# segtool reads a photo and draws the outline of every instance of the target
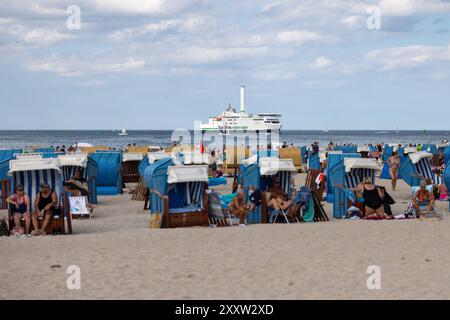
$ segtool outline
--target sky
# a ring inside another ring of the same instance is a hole
[[[0,130],[17,129],[119,129],[123,123],[130,129],[156,130],[194,127],[194,121],[207,121],[208,117],[220,114],[230,104],[239,108],[239,86],[246,85],[247,112],[278,112],[283,114],[284,129],[376,130],[380,129],[421,130],[450,130],[450,0],[223,0],[1,0],[0,8]]]

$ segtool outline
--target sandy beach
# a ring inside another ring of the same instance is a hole
[[[72,236],[48,236],[28,238],[0,238],[1,271],[0,299],[446,299],[450,298],[450,258],[447,253],[450,240],[450,224],[446,221],[332,221],[327,223],[262,225],[227,228],[192,228],[165,230],[148,229],[149,215],[143,209],[143,202],[130,201],[131,195],[126,194],[118,196],[101,198],[93,220],[75,220]],[[81,290],[68,290],[66,267],[77,264],[81,270]],[[367,268],[372,265],[381,267],[381,290],[368,290],[366,283],[368,277]],[[396,199],[395,213],[402,212],[409,197],[409,188],[401,181],[399,192],[391,193]],[[448,203],[438,203],[439,211],[446,212]],[[326,212],[332,216],[331,206],[326,204]],[[379,184],[387,185],[390,181],[378,181]],[[300,174],[299,183],[305,178]]]

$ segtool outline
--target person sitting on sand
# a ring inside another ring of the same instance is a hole
[[[390,158],[388,159],[388,163],[390,172],[391,180],[393,191],[397,190],[396,189],[398,179],[399,175],[399,170],[401,162],[399,157],[398,152],[394,152]]]
[[[433,210],[435,201],[434,195],[428,190],[427,189],[427,183],[423,180],[420,184],[420,188],[416,193],[414,196],[413,201],[413,205],[416,210],[416,216],[422,219],[424,215],[427,215]],[[423,209],[426,208],[426,212],[424,214]]]
[[[20,184],[14,188],[15,193],[7,198],[6,202],[10,207],[14,221],[14,225],[13,234],[19,235],[23,235],[25,232],[27,236],[30,236],[31,221],[30,206],[30,200],[28,195],[24,193],[24,188]],[[21,227],[21,219],[24,218],[25,222],[25,230]]]
[[[43,183],[40,187],[40,192],[37,193],[35,203],[35,212],[32,216],[32,220],[34,228],[33,235],[46,235],[45,231],[50,222],[54,215],[60,214],[59,207],[58,198],[56,192],[52,191],[51,187],[47,183]],[[42,225],[41,229],[39,229],[38,218],[40,217],[45,219]]]
[[[383,189],[379,188],[375,185],[373,183],[370,178],[365,178],[363,183],[359,185],[354,189],[356,194],[358,198],[361,198],[361,194],[364,201],[365,210],[366,214],[365,218],[374,218],[389,219],[393,218],[386,213],[384,207],[384,193]]]
[[[238,193],[236,197],[229,203],[229,209],[231,213],[232,214],[237,217],[239,217],[240,223],[242,225],[244,225],[246,221],[248,213],[250,212],[251,207],[250,205],[246,205],[245,200],[245,193],[242,191],[238,191]]]

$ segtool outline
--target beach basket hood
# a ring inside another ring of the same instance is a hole
[[[262,158],[261,157],[259,167],[260,165],[260,174],[263,176],[271,176],[276,174],[281,171],[285,172],[289,172],[296,173],[297,171],[295,167],[292,159],[283,159],[268,157],[266,158]]]
[[[409,155],[409,156],[413,164],[417,164],[421,161],[420,160],[427,158],[433,158],[433,156],[431,153],[425,152],[418,152],[414,153]]]
[[[148,162],[149,164],[153,164],[157,161],[164,159],[170,158],[170,155],[167,154],[163,152],[159,151],[160,152],[150,152],[147,154]]]
[[[194,166],[172,166],[168,167],[168,175],[167,182],[170,184],[176,183],[197,182],[208,182],[209,177],[208,174],[208,166],[198,165]]]
[[[56,158],[59,160],[60,164],[61,167],[65,167],[69,166],[80,167],[86,168],[88,164],[88,156],[86,155],[60,155]]]
[[[345,172],[348,173],[352,171],[350,170],[357,169],[372,169],[377,171],[381,170],[381,168],[378,163],[376,159],[353,158],[345,158],[344,160]]]
[[[141,153],[129,153],[127,152],[123,154],[122,160],[123,162],[138,161],[142,161],[144,157],[145,156]]]
[[[58,159],[52,158],[46,159],[38,159],[16,160],[10,160],[10,169],[8,175],[12,176],[13,173],[18,172],[32,171],[45,170],[54,170],[60,174],[61,174],[60,163]]]

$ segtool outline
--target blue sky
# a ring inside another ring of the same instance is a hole
[[[159,129],[192,128],[195,120],[207,120],[208,116],[220,113],[229,103],[239,106],[239,85],[247,85],[247,104],[249,112],[271,111],[282,113],[285,129],[396,129],[449,130],[450,102],[450,0],[382,0],[378,1],[354,0],[261,0],[257,1],[211,0],[33,0],[1,0],[0,7],[0,129],[118,129],[124,121],[129,129]],[[69,30],[66,23],[69,16],[67,9],[72,4],[81,9],[81,29]],[[381,29],[371,30],[367,27],[368,9],[375,5],[380,13]]]

